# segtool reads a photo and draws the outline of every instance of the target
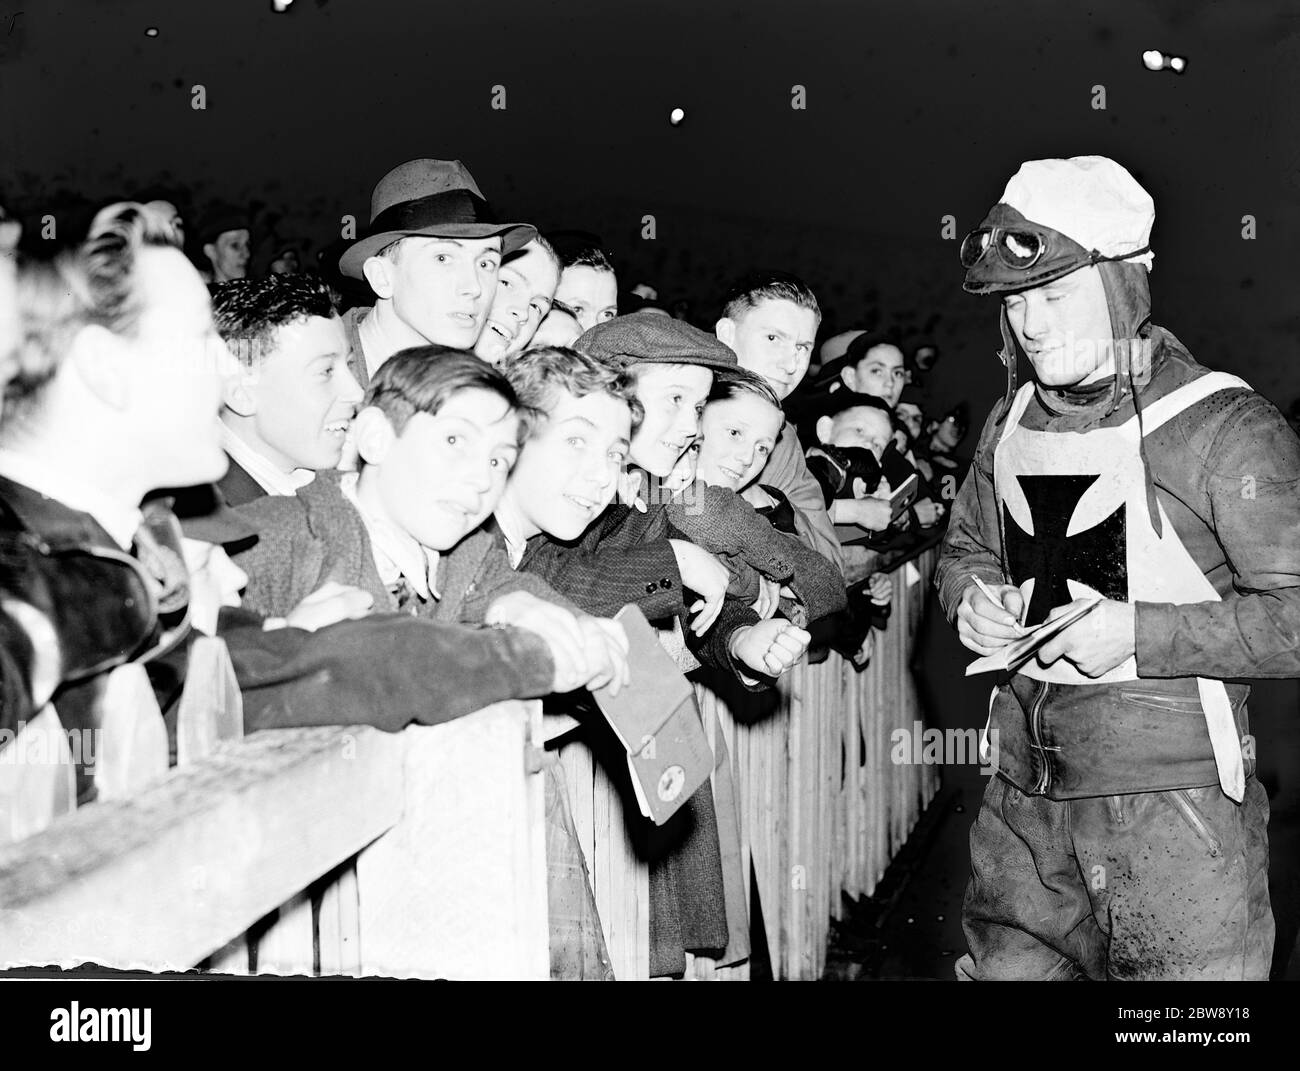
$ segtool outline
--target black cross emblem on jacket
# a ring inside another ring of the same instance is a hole
[[[1023,530],[1003,503],[1005,551],[1008,573],[1017,586],[1031,577],[1036,578],[1025,624],[1034,625],[1044,621],[1052,608],[1073,601],[1067,583],[1068,578],[1085,584],[1109,598],[1127,602],[1128,586],[1126,555],[1126,508],[1124,502],[1102,522],[1071,537],[1065,533],[1082,496],[1097,479],[1098,475],[1022,475],[1017,477],[1032,517],[1034,535]]]

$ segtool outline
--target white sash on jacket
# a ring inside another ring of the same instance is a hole
[[[1036,526],[1020,477],[1029,476],[1097,476],[1078,499],[1066,528],[1066,539],[1088,532],[1123,510],[1128,601],[1183,604],[1221,600],[1216,590],[1184,546],[1163,508],[1158,503],[1164,536],[1157,535],[1148,515],[1144,472],[1138,440],[1214,392],[1249,386],[1236,376],[1214,371],[1178,388],[1143,409],[1141,432],[1136,414],[1122,425],[1079,432],[1044,432],[1018,426],[1034,388],[1028,383],[1018,391],[994,454],[994,480],[1000,524],[1005,515],[1031,538]],[[1221,680],[1196,679],[1223,791],[1239,803],[1244,796],[1244,773],[1240,745],[1228,695]],[[1136,659],[1132,657],[1099,677],[1088,677],[1063,658],[1044,668],[1032,658],[1020,671],[1037,680],[1076,685],[1137,680]],[[1102,594],[1084,582],[1067,577],[1070,598]],[[1027,598],[1032,598],[1032,577],[1027,586]]]

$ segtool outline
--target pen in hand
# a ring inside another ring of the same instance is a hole
[[[979,576],[971,573],[971,578],[983,594],[996,605],[1006,609],[1001,599],[997,596]],[[1025,629],[1024,620],[1029,604],[1024,600],[1021,612],[1015,623],[1017,628]]]

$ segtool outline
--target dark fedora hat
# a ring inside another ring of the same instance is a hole
[[[501,235],[504,254],[517,250],[536,237],[536,228],[529,224],[497,222],[469,170],[459,161],[417,159],[400,164],[381,179],[372,193],[370,224],[366,233],[342,253],[339,263],[340,274],[363,280],[362,266],[365,260],[405,235],[480,239]]]

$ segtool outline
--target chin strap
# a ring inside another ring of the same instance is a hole
[[[1140,374],[1144,383],[1149,373],[1150,357],[1149,341],[1141,337],[1117,342],[1117,359],[1120,363],[1117,368],[1116,390],[1125,374],[1133,399],[1133,403],[1138,424],[1139,443],[1138,448],[1143,467],[1148,512],[1151,524],[1158,538],[1163,538],[1163,529],[1149,457],[1145,445],[1145,431],[1137,379]]]
[[[1010,411],[1017,386],[1016,365],[1016,346],[1005,308],[1000,309],[999,324],[1003,345],[998,355],[1006,370],[1006,385],[1004,397],[995,425],[1001,425]]]

